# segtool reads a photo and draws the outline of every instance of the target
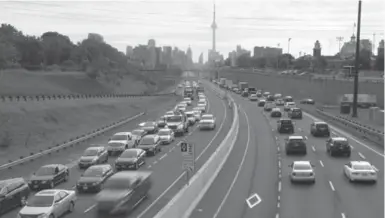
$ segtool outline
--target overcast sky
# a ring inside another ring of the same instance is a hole
[[[159,0],[135,1],[131,0],[121,1],[72,1],[63,0],[59,1],[0,1],[0,23],[10,23],[20,30],[31,35],[40,35],[47,31],[56,31],[69,36],[74,43],[85,38],[90,31],[103,35],[107,42],[120,50],[124,52],[127,45],[147,44],[148,39],[152,38],[156,40],[157,45],[173,45],[185,50],[190,45],[193,51],[194,61],[198,59],[199,53],[204,52],[205,61],[212,44],[212,32],[210,28],[212,20],[213,0],[171,0],[167,1]],[[323,48],[322,53],[326,55],[337,53],[338,49],[337,36],[343,36],[345,41],[349,39],[353,32],[353,27],[357,19],[358,0],[251,0],[247,1],[233,0],[216,0],[217,14],[217,49],[227,57],[228,52],[235,49],[237,44],[251,51],[254,46],[275,46],[279,43],[286,53],[288,49],[288,38],[292,38],[290,45],[290,53],[297,57],[300,52],[311,53],[315,41],[319,40]],[[361,38],[367,38],[373,41],[373,34],[376,34],[376,48],[380,39],[384,38],[384,0],[363,0]]]

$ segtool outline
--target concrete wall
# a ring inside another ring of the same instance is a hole
[[[334,105],[338,104],[338,97],[344,94],[349,94],[353,93],[353,82],[334,80],[312,79],[309,77],[298,77],[278,75],[259,74],[246,71],[237,71],[230,69],[224,69],[219,72],[219,77],[225,77],[234,81],[234,82],[241,81],[247,82],[258,89],[261,89],[276,93],[281,93],[284,95],[290,95],[298,99],[309,97],[314,99],[317,102],[330,105]],[[375,94],[377,97],[377,103],[379,107],[384,108],[384,84],[379,83],[359,82],[359,94]]]

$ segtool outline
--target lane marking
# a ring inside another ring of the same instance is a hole
[[[282,162],[278,161],[278,167],[281,168],[281,163]]]
[[[366,159],[364,155],[362,153],[358,152],[358,154],[361,158],[365,160]]]
[[[278,192],[281,192],[282,186],[281,181],[279,181],[278,186]]]
[[[154,165],[158,163],[158,161],[154,161],[153,164]]]
[[[250,196],[250,197],[246,199],[246,203],[247,203],[250,209],[256,206],[262,201],[258,194],[256,193],[254,193],[254,194]]]
[[[317,151],[316,150],[314,146],[312,146],[312,147],[313,152]]]
[[[87,213],[96,207],[96,204],[95,204],[91,206],[84,211],[84,213]]]
[[[380,171],[373,165],[372,166],[373,168],[376,172]]]
[[[278,195],[278,201],[280,201],[280,195]]]
[[[279,213],[277,213],[275,217],[275,218],[279,218]]]
[[[159,160],[159,161],[165,158],[166,156],[167,158],[167,153],[166,153],[160,157]]]
[[[281,174],[279,172],[278,176],[280,180],[281,178]]]
[[[146,168],[151,168],[153,166],[150,165]]]
[[[323,160],[319,160],[321,166],[324,167],[324,165],[322,161]]]
[[[344,218],[346,218],[346,215],[343,213],[341,213],[341,217]]]
[[[306,139],[304,140],[308,140],[308,137],[307,136],[303,137]]]
[[[250,142],[250,124],[249,119],[246,113],[242,107],[241,109],[242,111],[245,116],[247,124],[248,130],[247,142],[245,150],[240,164],[238,168],[234,178],[224,197],[221,202],[217,210],[213,216],[213,218],[216,218],[219,214],[229,195],[231,191],[235,184],[236,180],[237,180],[244,163],[246,156],[247,155]]]
[[[277,203],[277,208],[280,208],[280,202]]]
[[[335,192],[335,189],[331,181],[329,181],[329,184],[333,192],[334,190]]]
[[[280,149],[279,144],[278,145],[277,150],[279,153]]]
[[[144,216],[161,198],[163,198],[168,191],[185,175],[185,171],[181,173],[176,180],[159,195],[155,200],[151,202],[151,204],[144,209],[137,217],[138,218],[140,218]],[[222,128],[226,119],[227,119],[227,109],[222,100],[222,106],[223,106],[225,110],[224,114],[224,118],[220,127],[217,131],[217,132],[206,147],[206,151],[208,147],[211,146],[211,145],[218,135]],[[198,160],[205,150],[201,151],[203,152],[194,160],[196,161]]]

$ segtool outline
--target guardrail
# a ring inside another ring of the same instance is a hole
[[[239,128],[239,124],[238,109],[233,99],[229,97],[233,105],[234,111],[234,119],[229,133],[222,142],[217,149],[195,175],[190,179],[190,184],[183,187],[171,201],[160,211],[158,213],[154,218],[186,218],[190,216],[192,212],[209,188],[215,179],[222,168],[233,148],[238,135]]]
[[[22,102],[33,101],[58,100],[71,99],[85,99],[106,98],[132,98],[143,97],[162,96],[175,95],[175,89],[173,92],[160,94],[102,94],[92,95],[80,94],[76,94],[60,95],[62,94],[54,95],[1,95],[0,97],[0,101],[3,102],[19,102],[24,101]]]
[[[45,155],[50,154],[56,151],[57,151],[71,147],[77,144],[97,136],[105,132],[122,125],[131,121],[145,114],[146,113],[142,112],[134,116],[124,118],[116,122],[107,125],[89,132],[89,133],[76,137],[75,138],[61,144],[58,144],[45,150],[41,150],[40,152],[36,153],[30,153],[30,155],[26,157],[21,156],[19,160],[11,161],[8,163],[0,166],[0,171],[2,170],[9,169],[15,166],[20,165],[25,163],[36,159]]]

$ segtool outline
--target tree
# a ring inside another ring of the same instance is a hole
[[[244,55],[240,55],[237,59],[237,63],[239,67],[247,68],[251,66],[251,59],[249,55],[247,54],[242,54]]]
[[[384,51],[383,48],[381,52],[381,49],[377,56],[375,62],[375,66],[376,70],[384,71]]]
[[[289,68],[293,63],[294,57],[290,54],[286,53],[281,55],[278,57],[278,68],[283,69]]]
[[[293,64],[295,69],[302,70],[310,68],[311,64],[311,60],[309,60],[309,57],[303,56],[299,58],[294,61]]]

